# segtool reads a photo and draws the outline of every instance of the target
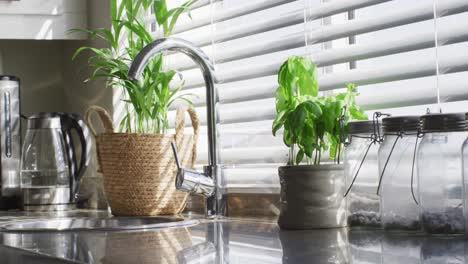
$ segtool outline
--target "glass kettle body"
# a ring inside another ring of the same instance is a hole
[[[21,164],[21,184],[23,207],[26,210],[61,210],[73,207],[79,187],[79,183],[89,163],[90,148],[88,128],[77,114],[59,113],[40,113],[32,116],[28,119],[27,129],[23,148]],[[75,143],[72,136],[72,130],[75,130],[80,142],[81,150],[81,156],[79,166],[77,160]]]

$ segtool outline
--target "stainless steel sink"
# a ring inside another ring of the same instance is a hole
[[[10,222],[0,223],[0,231],[21,232],[52,231],[119,231],[128,230],[151,229],[156,229],[172,227],[177,227],[190,226],[198,224],[199,220],[184,220],[183,218],[167,217],[122,217],[100,218],[78,217],[69,217],[65,218],[57,218],[45,219],[25,220]]]

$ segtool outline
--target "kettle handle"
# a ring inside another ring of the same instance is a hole
[[[85,171],[89,165],[90,159],[91,159],[90,155],[91,151],[90,132],[88,127],[83,120],[78,114],[62,113],[62,124],[67,121],[67,126],[64,126],[69,130],[64,132],[69,134],[69,131],[74,130],[77,132],[80,141],[81,149],[81,155],[80,164],[78,168],[75,172],[73,176],[74,182],[73,186],[71,186],[72,190],[72,199],[74,199],[79,189],[80,181],[83,176]],[[74,146],[68,146],[69,154],[74,155],[70,159],[71,162],[75,162]],[[71,140],[71,135],[68,135],[70,138]],[[73,144],[72,142],[69,143]]]

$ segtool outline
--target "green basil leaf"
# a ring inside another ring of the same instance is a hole
[[[303,105],[299,105],[293,112],[289,113],[287,118],[289,122],[289,124],[292,129],[293,135],[294,135],[296,139],[300,134],[305,124],[305,121],[307,117],[307,113],[304,106]]]
[[[283,135],[283,141],[285,145],[289,147],[293,144],[293,140],[291,135],[289,131],[285,129]]]
[[[281,87],[278,87],[275,94],[276,110],[278,112],[280,112],[287,109],[287,102],[285,96],[283,92],[285,90]]]
[[[367,114],[366,114],[356,105],[352,105],[349,110],[350,113],[352,118],[354,119],[361,120],[367,120],[368,118]]]
[[[305,125],[304,128],[303,132],[301,136],[300,144],[301,144],[307,157],[311,158],[314,150],[316,146],[317,137],[315,129],[312,120],[308,120]]]
[[[318,97],[319,87],[316,75],[316,66],[309,58],[305,57],[292,56],[281,65],[278,74],[278,80],[279,86],[275,94],[277,116],[273,122],[272,129],[273,136],[282,127],[284,127],[283,140],[287,146],[297,145],[300,150],[294,160],[297,164],[306,156],[311,159],[314,154],[321,158],[322,151],[329,151],[329,155],[332,159],[339,155],[341,126],[340,119],[344,113],[346,120],[357,119],[366,119],[367,117],[363,111],[356,105],[356,97],[358,93],[355,85],[351,83],[347,84],[347,88],[346,92],[334,95]]]
[[[296,155],[296,160],[295,158],[296,165],[299,165],[302,161],[304,157],[304,153],[303,150],[300,149]]]
[[[312,114],[315,118],[319,118],[322,114],[322,110],[319,104],[315,102],[311,101],[305,101],[303,104],[308,113]]]
[[[273,123],[272,129],[272,133],[275,137],[276,135],[276,133],[280,128],[284,126],[284,122],[285,122],[288,111],[286,110],[282,110],[284,111],[279,112]]]
[[[337,154],[338,144],[338,142],[334,136],[329,136],[328,138],[330,142],[330,144],[329,155],[330,159],[335,159]]]

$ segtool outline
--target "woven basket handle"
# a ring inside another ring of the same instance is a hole
[[[197,157],[197,142],[199,134],[199,121],[196,112],[193,108],[189,108],[185,106],[179,108],[178,106],[176,115],[175,126],[176,131],[175,138],[176,143],[179,149],[184,135],[185,121],[185,112],[187,112],[190,116],[194,132],[193,139],[192,153],[192,157],[191,166],[195,165]]]
[[[97,134],[97,133],[91,121],[91,116],[93,113],[97,113],[102,124],[103,124],[105,131],[105,133],[113,133],[114,129],[112,119],[109,114],[104,108],[97,106],[93,106],[89,107],[84,116],[84,118],[90,129],[92,133],[96,138]]]

